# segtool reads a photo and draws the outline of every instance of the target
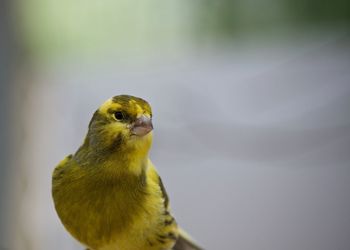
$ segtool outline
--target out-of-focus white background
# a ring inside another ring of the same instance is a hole
[[[2,144],[1,189],[1,236],[0,249],[31,250],[77,250],[82,248],[63,228],[54,210],[50,191],[52,170],[64,156],[74,152],[83,140],[91,115],[105,99],[118,94],[132,94],[148,100],[153,107],[155,136],[151,157],[162,177],[170,197],[173,210],[178,222],[206,249],[234,250],[350,250],[350,67],[349,4],[345,2],[271,0],[259,1],[149,1],[87,1],[17,0],[2,8],[2,31],[0,47],[1,79],[1,106],[4,112],[1,127]]]

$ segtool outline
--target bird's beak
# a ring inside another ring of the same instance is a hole
[[[146,135],[147,134],[154,129],[153,128],[153,127],[151,118],[144,115],[141,115],[140,117],[136,119],[136,120],[131,127],[131,132],[133,135],[142,136]]]

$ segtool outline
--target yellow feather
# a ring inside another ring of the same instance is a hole
[[[64,226],[71,235],[91,250],[171,250],[180,234],[176,223],[169,210],[168,198],[160,178],[154,166],[148,158],[148,154],[152,143],[152,133],[147,130],[147,134],[136,134],[131,133],[133,126],[151,126],[142,121],[136,122],[143,116],[150,120],[152,116],[150,107],[147,102],[139,98],[128,96],[117,96],[106,101],[95,113],[89,125],[88,132],[83,144],[76,153],[67,157],[58,164],[53,173],[52,184],[52,194],[56,210]],[[117,116],[114,112],[123,112]]]

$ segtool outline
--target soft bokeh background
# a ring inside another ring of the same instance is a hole
[[[141,1],[119,0],[88,1],[54,0],[6,0],[0,2],[0,105],[1,109],[0,222],[0,249],[29,250],[68,250],[83,249],[66,232],[56,216],[50,194],[51,173],[55,165],[66,155],[75,151],[82,141],[90,118],[95,109],[107,98],[124,93],[142,97],[150,102],[154,111],[155,138],[151,156],[164,180],[178,222],[185,228],[207,249],[218,250],[346,250],[350,249],[350,70],[350,1],[274,0],[218,0],[214,1],[156,0]]]

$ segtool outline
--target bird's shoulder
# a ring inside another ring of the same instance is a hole
[[[77,162],[73,159],[73,155],[70,154],[63,159],[58,164],[54,169],[52,175],[52,180],[53,188],[58,184],[62,184],[63,181],[71,178],[76,179],[83,177],[82,175],[84,175],[84,171],[81,171],[81,168]]]
[[[73,157],[71,153],[70,155],[67,156],[57,164],[58,165],[54,168],[52,176],[54,181],[55,180],[59,179],[63,176],[62,175],[69,165],[70,165],[72,157]]]

